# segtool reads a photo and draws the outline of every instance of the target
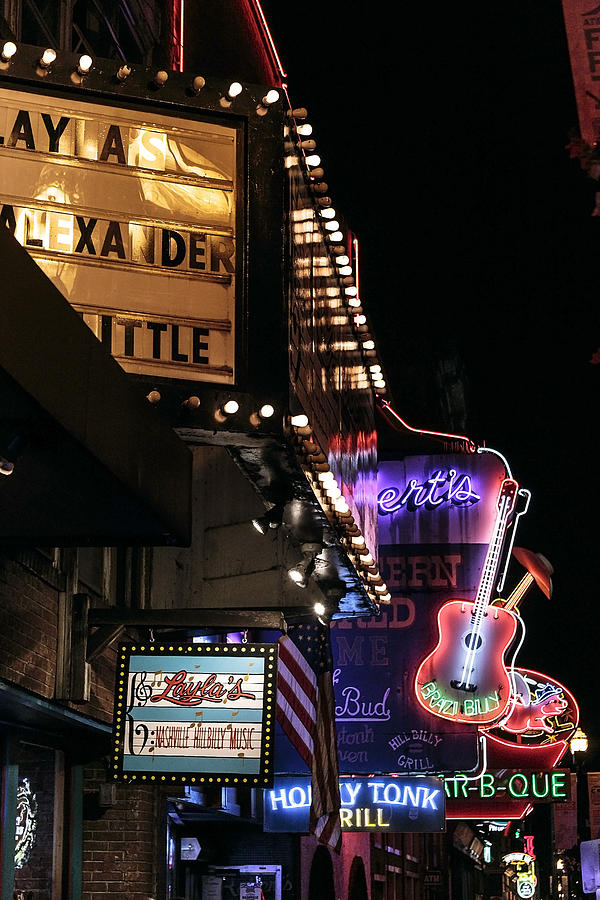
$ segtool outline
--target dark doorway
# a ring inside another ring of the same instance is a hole
[[[352,863],[350,871],[348,890],[348,900],[368,900],[368,891],[364,863],[361,857],[355,856]]]
[[[325,847],[321,846],[316,850],[312,861],[309,882],[308,900],[335,900],[335,894],[332,859],[329,852]]]

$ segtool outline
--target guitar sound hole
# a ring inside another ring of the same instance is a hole
[[[483,641],[481,635],[476,635],[472,645],[471,642],[473,635],[472,633],[468,633],[465,637],[465,645],[468,649],[477,651],[482,647]]]

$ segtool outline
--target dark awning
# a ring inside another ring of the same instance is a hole
[[[15,729],[25,737],[35,735],[37,743],[48,743],[71,752],[77,761],[98,758],[110,751],[112,727],[66,707],[63,707],[0,680],[0,732],[4,728]]]
[[[140,544],[146,545],[189,544],[191,515],[191,453],[174,431],[158,416],[74,310],[7,229],[0,227],[0,264],[2,272],[0,346],[0,457],[15,465],[11,475],[0,476],[0,543],[48,545],[52,546]]]

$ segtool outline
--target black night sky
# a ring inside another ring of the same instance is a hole
[[[561,679],[580,701],[582,725],[599,751],[600,724],[595,714],[595,686],[600,674],[599,435],[600,367],[589,362],[600,341],[600,311],[595,280],[600,238],[600,219],[592,217],[595,186],[565,148],[578,119],[560,0],[506,0],[502,3],[418,3],[391,8],[361,0],[301,7],[274,0],[262,1],[288,80],[291,104],[307,108],[333,202],[360,240],[361,255],[361,299],[371,319],[397,411],[417,427],[435,427],[415,405],[411,364],[425,348],[456,348],[464,363],[468,380],[468,435],[506,455],[516,479],[533,493],[528,515],[522,518],[515,543],[546,555],[555,567],[554,593],[549,601],[535,588],[521,607],[528,633],[517,663]],[[507,580],[512,587],[523,573],[515,562]]]

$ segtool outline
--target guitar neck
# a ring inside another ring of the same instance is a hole
[[[534,576],[527,572],[511,593],[504,605],[504,609],[509,610],[513,609],[525,595],[534,581]]]
[[[513,501],[508,494],[501,491],[499,506],[490,542],[488,548],[481,578],[473,608],[473,618],[476,623],[480,621],[491,601],[497,577],[500,560],[510,512],[513,506]]]

